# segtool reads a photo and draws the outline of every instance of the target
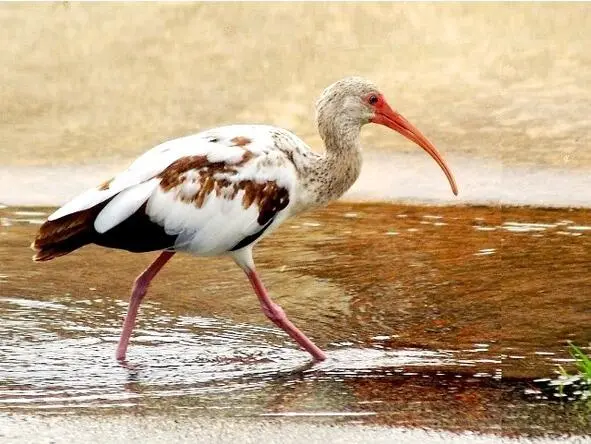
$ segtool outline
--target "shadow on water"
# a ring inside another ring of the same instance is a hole
[[[558,364],[568,366],[567,339],[584,346],[591,340],[591,314],[588,302],[591,222],[587,211],[476,207],[421,207],[380,204],[338,204],[290,221],[257,249],[257,262],[268,287],[296,324],[329,352],[327,361],[315,365],[282,333],[265,321],[242,273],[228,259],[175,258],[156,281],[142,309],[126,364],[117,363],[113,356],[131,282],[153,255],[137,255],[91,247],[47,264],[32,264],[28,245],[38,225],[48,213],[43,209],[6,208],[0,211],[0,411],[60,411],[179,410],[201,414],[313,417],[317,420],[486,431],[504,434],[590,433],[589,412],[584,404],[563,404],[540,397],[533,380],[554,375]]]

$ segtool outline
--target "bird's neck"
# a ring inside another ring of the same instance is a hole
[[[343,195],[353,184],[359,176],[362,162],[360,140],[359,141],[360,125],[349,122],[343,122],[339,124],[334,124],[330,127],[319,126],[319,131],[325,143],[325,154],[317,158],[311,170],[310,180],[308,181],[310,190],[316,203],[322,205]]]

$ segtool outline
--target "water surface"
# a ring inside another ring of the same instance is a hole
[[[296,324],[328,352],[328,360],[315,366],[286,336],[266,321],[241,271],[228,259],[201,259],[178,255],[158,276],[142,309],[125,366],[116,362],[113,356],[132,278],[149,263],[154,254],[137,255],[91,246],[47,264],[34,264],[26,247],[49,208],[8,208],[1,210],[0,283],[0,409],[9,411],[54,412],[183,411],[198,415],[261,416],[321,419],[328,422],[376,424],[528,435],[590,432],[588,416],[578,403],[560,404],[538,386],[536,379],[555,376],[558,364],[569,368],[568,339],[584,346],[591,340],[591,317],[588,301],[591,220],[587,211],[481,207],[433,207],[341,203],[287,222],[276,234],[262,242],[255,257],[268,288]]]

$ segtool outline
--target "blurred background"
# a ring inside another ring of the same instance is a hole
[[[33,165],[94,163],[107,160],[128,160],[160,141],[225,123],[248,122],[269,123],[289,128],[318,150],[323,149],[314,125],[313,105],[322,88],[345,75],[358,74],[377,82],[395,108],[408,117],[446,153],[502,161],[587,169],[591,166],[591,87],[591,9],[585,4],[291,4],[77,4],[62,2],[49,4],[3,5],[0,9],[0,104],[0,158],[3,165]],[[363,135],[367,146],[415,153],[416,147],[377,128],[368,128]]]

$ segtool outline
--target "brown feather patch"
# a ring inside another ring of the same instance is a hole
[[[33,257],[33,261],[46,261],[64,255],[93,241],[94,233],[93,223],[98,214],[110,200],[89,209],[70,214],[53,221],[47,221],[41,226],[37,235],[31,247],[36,253]]]
[[[206,156],[190,156],[179,159],[163,171],[159,176],[161,180],[160,186],[163,191],[175,190],[177,198],[186,203],[191,203],[201,209],[212,192],[217,198],[234,199],[240,190],[244,191],[242,202],[243,209],[247,209],[254,204],[258,206],[259,212],[258,223],[264,225],[279,211],[285,208],[289,203],[289,193],[287,189],[281,187],[274,181],[268,181],[259,183],[251,180],[244,180],[234,183],[227,177],[220,177],[220,173],[232,176],[238,173],[237,168],[253,158],[255,154],[246,150],[241,160],[235,164],[228,164],[224,162],[209,162]]]
[[[160,173],[158,176],[161,179],[160,186],[164,191],[168,191],[180,185],[185,181],[186,177],[184,173],[194,170],[198,170],[201,178],[208,176],[212,176],[217,173],[225,173],[236,174],[236,167],[243,165],[254,157],[253,153],[246,150],[240,161],[234,164],[229,164],[225,162],[210,162],[206,156],[189,156],[181,158],[174,162]]]
[[[107,180],[102,183],[97,187],[99,191],[104,191],[109,189],[111,183],[113,182],[114,178],[112,178]]]
[[[284,209],[289,203],[289,193],[287,189],[278,186],[276,181],[269,181],[261,183],[257,183],[252,181],[241,181],[234,185],[236,191],[242,189],[244,192],[242,203],[244,209],[248,209],[253,204],[257,204],[259,211],[259,216],[257,221],[260,225],[264,225],[278,212]]]
[[[229,197],[232,183],[226,177],[219,177],[220,174],[236,175],[238,167],[244,164],[253,158],[255,154],[246,150],[240,161],[234,164],[229,164],[225,162],[210,162],[206,156],[189,156],[181,158],[174,162],[158,176],[161,179],[160,186],[163,191],[170,191],[174,189],[177,191],[177,196],[182,202],[192,203],[199,208],[203,206],[210,193],[215,192],[216,196]],[[185,187],[189,183],[195,185],[195,191],[192,191],[191,187]]]
[[[168,191],[182,184],[186,178],[184,173],[191,170],[197,170],[209,165],[214,165],[214,164],[209,163],[206,156],[190,156],[181,158],[174,162],[161,172],[158,176],[161,179],[160,186],[164,191]]]
[[[242,136],[238,136],[231,139],[231,141],[234,147],[235,146],[244,147],[252,142],[252,140],[246,137]]]
[[[234,251],[245,247],[256,241],[265,231],[269,226],[277,213],[285,208],[289,203],[289,193],[287,189],[278,186],[274,180],[263,184],[256,184],[252,182],[243,185],[245,192],[243,199],[243,206],[246,208],[256,200],[259,210],[259,215],[256,222],[262,227],[262,229],[244,238],[229,250]]]
[[[236,174],[237,171],[234,165],[229,165],[224,162],[216,162],[212,163],[208,161],[206,156],[188,156],[180,159],[176,161],[163,171],[159,176],[161,179],[160,186],[163,191],[167,191],[176,190],[178,198],[182,201],[188,203],[192,202],[196,207],[201,208],[205,202],[210,193],[215,190],[216,195],[220,195],[225,187],[231,183],[226,179],[218,179],[214,176],[219,173]],[[186,191],[184,186],[189,180],[191,184],[194,184],[197,191],[193,192]],[[245,163],[244,159],[235,165]]]
[[[30,247],[37,251],[32,260],[39,261],[46,261],[69,253],[87,244],[94,243],[105,247],[121,249],[136,252],[156,251],[174,246],[176,236],[166,234],[163,228],[158,224],[151,222],[145,211],[146,204],[144,204],[131,216],[105,233],[99,234],[94,229],[94,221],[99,213],[110,201],[110,199],[92,208],[68,215],[53,221],[47,221],[42,225],[36,239]]]
[[[41,226],[32,246],[35,249],[39,249],[49,245],[57,243],[80,232],[85,230],[94,219],[95,214],[91,209],[74,213],[53,221],[47,221]]]

